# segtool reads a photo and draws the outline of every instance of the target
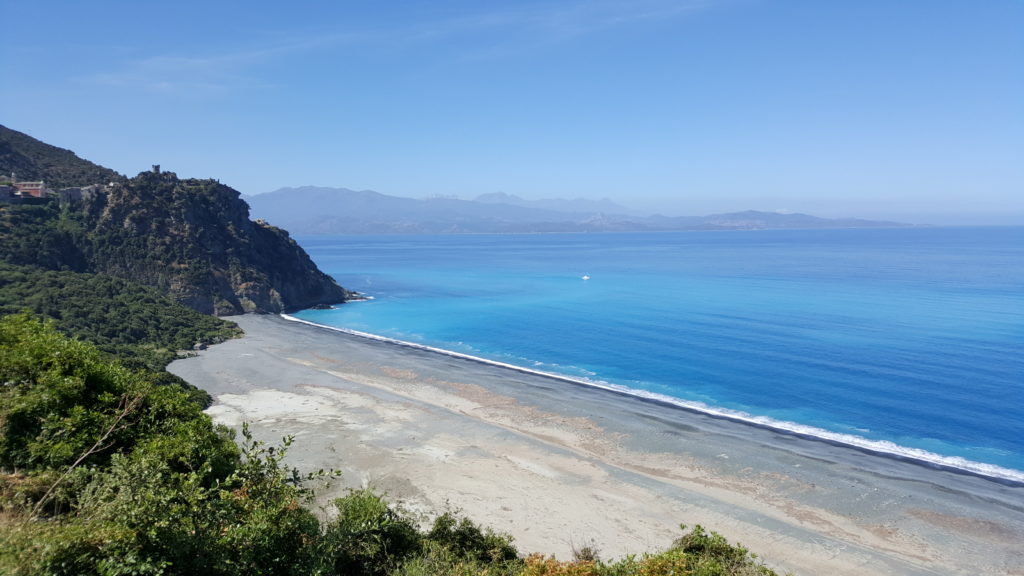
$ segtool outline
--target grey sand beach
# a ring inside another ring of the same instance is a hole
[[[370,486],[427,517],[453,508],[498,531],[513,535],[520,550],[570,558],[572,549],[592,545],[605,559],[663,549],[680,534],[679,525],[702,525],[750,548],[780,573],[845,575],[1024,574],[1024,488],[717,418],[610,391],[288,321],[280,317],[248,315],[234,318],[247,334],[171,364],[170,370],[211,393],[216,401],[208,412],[218,421],[237,428],[246,420],[257,438],[275,443],[287,434],[296,436],[288,461],[299,469],[340,468],[345,475],[320,500],[326,501],[352,487]]]

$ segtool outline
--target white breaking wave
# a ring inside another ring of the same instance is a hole
[[[989,464],[972,461],[961,457],[940,455],[926,450],[903,446],[887,440],[873,440],[850,434],[840,433],[802,424],[753,415],[740,411],[710,406],[701,402],[685,400],[662,394],[627,387],[602,381],[579,378],[529,368],[449,350],[349,329],[320,324],[281,313],[283,319],[354,336],[426,351],[576,384],[583,385],[655,401],[715,417],[863,450],[882,455],[921,463],[933,467],[960,471],[1000,481],[1024,484],[1024,472]]]

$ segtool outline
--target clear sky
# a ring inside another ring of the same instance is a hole
[[[410,197],[442,195],[466,198],[498,191],[529,198],[607,197],[640,210],[685,216],[746,209],[801,211],[818,215],[901,219],[910,222],[1024,224],[1024,0],[813,0],[459,1],[106,1],[0,0],[0,123],[132,176],[158,163],[184,177],[214,177],[248,194],[301,185],[348,187]]]

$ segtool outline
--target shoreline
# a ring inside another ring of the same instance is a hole
[[[478,522],[514,536],[520,551],[571,557],[572,548],[595,544],[605,559],[663,549],[679,534],[678,524],[702,525],[750,548],[774,569],[799,574],[1023,574],[1024,488],[960,472],[945,470],[734,421],[586,384],[566,385],[564,379],[398,345],[270,316],[238,316],[246,335],[171,364],[170,370],[209,392],[216,399],[209,412],[218,421],[236,427],[247,420],[257,439],[275,442],[288,433],[297,436],[287,461],[300,469],[343,468],[343,483],[322,496],[327,499],[341,495],[346,487],[372,486],[421,514],[436,514],[453,505]]]
[[[1009,486],[1024,487],[1024,472],[999,466],[931,452],[921,449],[903,446],[890,441],[869,439],[853,435],[840,433],[793,422],[783,421],[710,406],[695,402],[609,383],[538,370],[446,349],[364,332],[322,324],[298,318],[289,314],[279,314],[283,319],[321,329],[409,348],[416,349],[547,378],[575,385],[588,387],[643,400],[744,425],[761,428],[778,433],[787,434],[807,440],[821,442],[838,447],[860,450],[870,454],[918,464],[924,467],[974,476]]]

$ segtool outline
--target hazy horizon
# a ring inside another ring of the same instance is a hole
[[[892,210],[871,214],[866,209],[859,212],[847,212],[855,208],[834,205],[830,206],[822,204],[818,210],[799,210],[739,205],[718,208],[706,207],[702,209],[696,208],[688,212],[685,207],[673,209],[669,206],[634,204],[629,201],[606,197],[594,198],[586,198],[566,196],[525,197],[513,194],[523,200],[529,201],[548,200],[557,200],[570,201],[580,199],[599,202],[606,200],[622,206],[627,214],[638,216],[704,216],[749,211],[749,210],[774,213],[801,213],[826,218],[857,218],[870,220],[889,221],[916,225],[953,226],[991,226],[1024,225],[1024,212],[1006,215],[1005,221],[990,221],[969,212],[962,214],[933,214],[930,220],[924,212],[907,212],[905,217],[899,217],[897,212]],[[372,192],[394,197],[418,200],[440,198],[473,201],[482,195],[466,196],[448,195],[418,196],[395,194],[373,189],[356,189],[345,186],[323,186],[312,184],[285,186],[277,189],[245,194],[253,196],[290,189],[315,188],[345,189],[358,192]]]
[[[156,163],[185,177],[216,178],[248,195],[304,185],[366,189],[401,197],[455,196],[466,200],[497,191],[525,198],[606,198],[644,214],[699,215],[755,209],[933,224],[1024,224],[1024,3],[1011,0],[970,1],[844,2],[742,0],[530,1],[477,3],[454,0],[391,3],[200,3],[188,0],[170,5],[116,1],[99,4],[0,0],[0,19],[12,24],[0,39],[0,71],[9,89],[0,92],[1,123],[130,176]]]

